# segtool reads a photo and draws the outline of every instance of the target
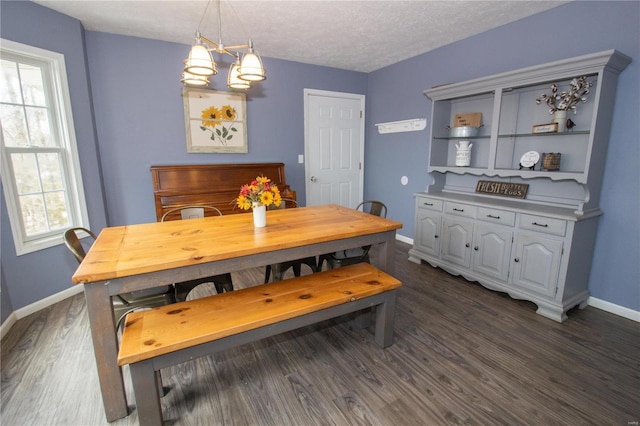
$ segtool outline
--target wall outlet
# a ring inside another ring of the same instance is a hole
[[[300,154],[299,156],[298,154],[298,162],[299,164],[303,164],[304,162],[304,155]]]

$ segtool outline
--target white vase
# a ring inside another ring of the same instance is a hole
[[[253,203],[253,215],[254,227],[266,227],[266,205],[258,205],[258,203]]]
[[[555,111],[554,113],[553,122],[558,124],[558,132],[565,132],[566,130],[567,116],[567,111]]]
[[[456,149],[455,166],[462,167],[466,167],[470,166],[471,161],[471,148],[473,145],[470,141],[466,140],[461,140],[455,145]]]

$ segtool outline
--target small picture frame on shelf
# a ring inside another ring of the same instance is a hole
[[[542,124],[532,125],[532,133],[534,134],[547,133],[553,133],[558,132],[558,123],[546,123]]]

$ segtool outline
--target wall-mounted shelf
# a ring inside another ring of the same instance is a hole
[[[426,118],[418,118],[406,120],[398,121],[382,123],[375,124],[380,134],[393,133],[415,131],[420,131],[426,129]]]

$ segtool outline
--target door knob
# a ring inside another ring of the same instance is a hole
[[[312,182],[316,182],[316,180],[317,180],[315,176],[311,176],[310,181]]]

